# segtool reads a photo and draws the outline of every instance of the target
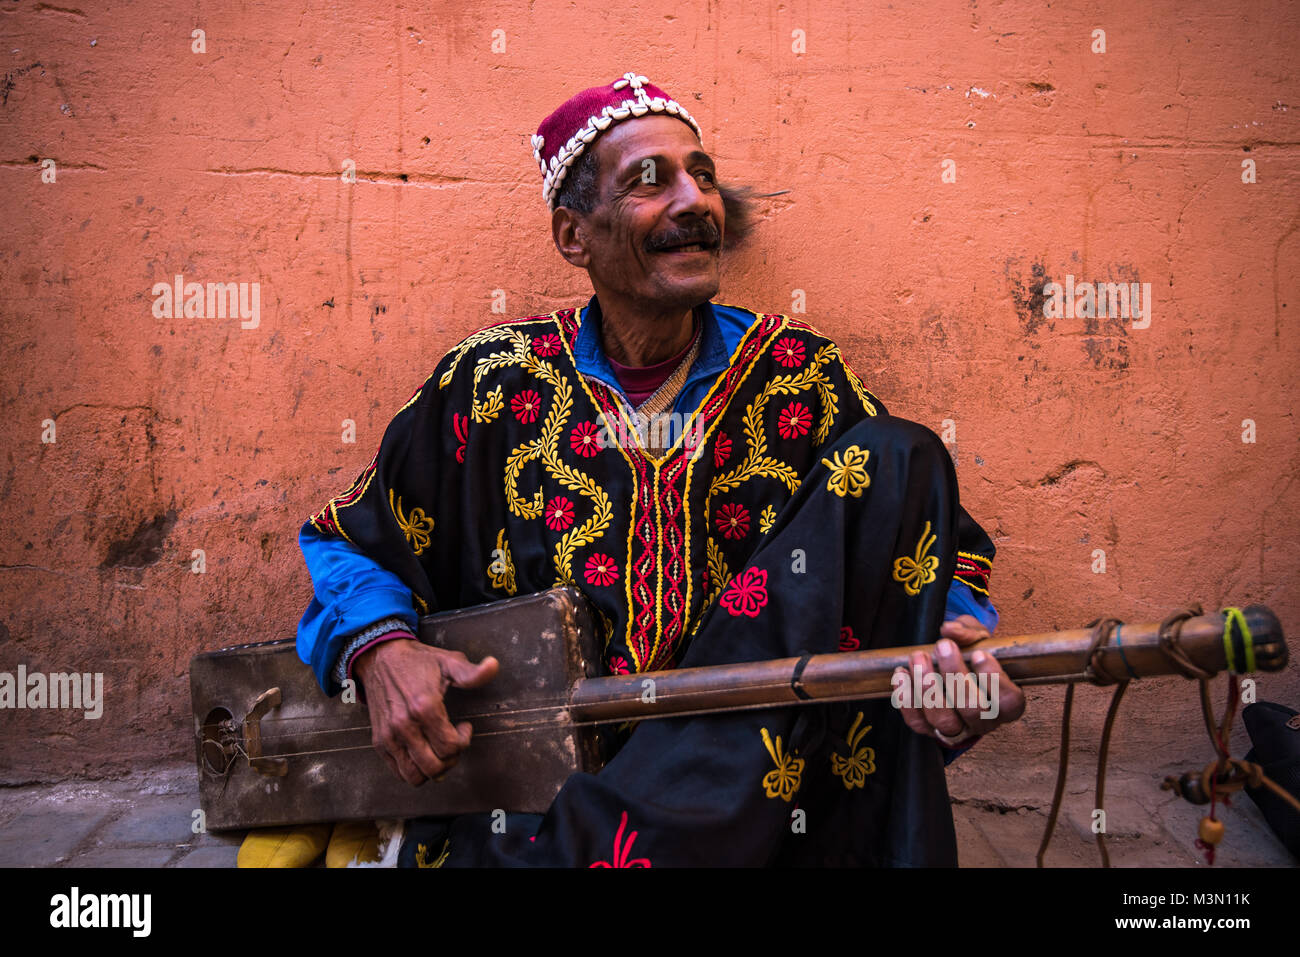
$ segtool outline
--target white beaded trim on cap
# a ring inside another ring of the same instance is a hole
[[[691,115],[677,101],[660,97],[650,98],[641,85],[648,82],[646,77],[630,72],[612,84],[612,88],[617,90],[629,86],[635,93],[637,98],[624,100],[617,107],[605,106],[599,116],[594,116],[565,143],[550,160],[549,165],[542,159],[541,150],[544,145],[544,137],[534,133],[531,140],[534,158],[544,176],[543,195],[549,209],[554,210],[554,203],[568,170],[592,141],[615,122],[652,113],[665,113],[680,117],[690,125],[702,143],[702,131]]]

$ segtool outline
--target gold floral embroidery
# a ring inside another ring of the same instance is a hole
[[[872,747],[858,748],[859,743],[872,728],[870,724],[858,730],[864,718],[864,712],[859,712],[855,721],[850,730],[848,742],[851,756],[846,758],[836,753],[831,756],[832,772],[842,779],[846,789],[865,786],[865,777],[877,771],[874,761],[875,753]]]
[[[432,862],[428,861],[428,846],[422,843],[417,845],[415,862],[416,861],[417,868],[441,868],[449,854],[449,840],[446,840],[440,856]]]
[[[419,556],[430,544],[431,539],[430,534],[434,526],[434,520],[420,508],[412,509],[409,515],[404,515],[400,495],[394,500],[394,490],[390,489],[389,494],[390,507],[408,542],[412,545],[415,555]]]
[[[840,356],[847,379],[863,406],[868,415],[873,417],[877,415],[877,410],[873,401],[875,397],[865,389],[860,379]]]
[[[803,759],[794,757],[784,752],[781,737],[777,736],[774,743],[766,727],[760,729],[763,742],[776,767],[765,775],[762,782],[766,795],[770,798],[778,797],[789,803],[800,786],[801,774],[805,763]]]
[[[501,384],[496,388],[486,393],[482,402],[474,402],[471,409],[471,416],[475,422],[485,423],[493,421],[504,406],[504,402]]]
[[[772,528],[775,518],[775,510],[773,506],[769,504],[763,510],[760,515],[759,526],[760,532],[765,534]]]
[[[838,403],[829,373],[822,368],[839,356],[834,346],[828,343],[820,348],[806,368],[795,374],[775,376],[765,386],[761,393],[747,406],[742,422],[747,444],[746,456],[739,465],[713,479],[706,498],[706,511],[712,515],[712,499],[754,478],[765,477],[782,481],[793,494],[799,488],[800,478],[793,467],[770,454],[766,434],[762,422],[766,405],[776,395],[794,396],[811,389],[816,389],[821,400],[822,411],[813,438],[815,445],[825,442],[838,411]]]
[[[496,541],[496,547],[492,553],[493,559],[487,570],[494,588],[504,589],[510,596],[516,593],[515,569],[510,552],[509,544],[505,537],[505,528],[499,531]]]
[[[938,557],[926,554],[938,537],[931,534],[931,523],[927,521],[918,543],[914,556],[903,556],[895,560],[893,571],[893,579],[903,584],[908,595],[914,596],[918,594],[923,586],[934,581],[939,563]]]
[[[799,489],[801,480],[795,468],[771,453],[764,423],[766,406],[776,396],[796,396],[814,389],[817,393],[821,410],[815,430],[811,434],[814,447],[825,442],[840,412],[833,372],[835,364],[844,362],[835,344],[828,341],[818,348],[808,365],[798,372],[772,377],[746,409],[741,423],[746,443],[746,456],[734,467],[713,477],[705,499],[705,514],[714,514],[714,498],[757,478],[768,478],[782,482],[792,496]],[[716,544],[710,539],[707,545],[708,586],[701,612],[689,634],[694,635],[704,620],[704,614],[730,581],[731,576]],[[775,524],[775,508],[760,515],[760,532],[766,533]],[[807,325],[786,320],[789,328],[810,329]]]
[[[870,486],[870,479],[866,470],[866,465],[869,458],[869,450],[860,449],[857,445],[851,445],[844,450],[842,460],[839,452],[834,453],[832,459],[823,458],[821,462],[828,467],[831,473],[827,483],[827,491],[833,491],[841,497],[851,496],[856,498],[861,496],[864,490]]]
[[[706,570],[707,576],[704,605],[691,633],[693,635],[704,619],[704,613],[730,582],[732,577],[723,554],[711,535],[706,541]]]
[[[538,355],[532,347],[532,337],[522,329],[507,325],[488,327],[470,336],[458,346],[450,366],[439,382],[440,389],[449,385],[458,363],[472,350],[490,343],[503,342],[510,348],[480,357],[474,363],[472,395],[477,395],[486,375],[498,369],[519,367],[552,387],[550,407],[537,437],[513,449],[507,456],[504,477],[506,501],[511,513],[525,519],[536,519],[543,515],[543,492],[539,486],[531,495],[519,491],[519,481],[525,468],[530,462],[540,459],[550,477],[566,488],[591,500],[592,510],[589,518],[567,530],[554,549],[555,585],[576,584],[572,566],[575,553],[602,537],[611,523],[613,511],[610,496],[591,476],[560,459],[560,439],[575,408],[573,386],[553,363]],[[503,402],[499,386],[473,404],[475,419],[491,420],[497,415]]]

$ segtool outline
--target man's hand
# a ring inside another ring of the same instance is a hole
[[[391,639],[365,651],[353,662],[353,671],[364,686],[372,729],[372,743],[397,775],[414,787],[448,772],[456,763],[458,754],[469,746],[472,729],[469,721],[453,726],[443,704],[447,687],[478,688],[492,680],[500,670],[498,661],[490,656],[472,665],[463,653],[432,647],[411,639]]]
[[[941,638],[936,647],[939,669],[937,673],[941,688],[946,687],[945,675],[988,675],[985,685],[992,700],[986,700],[986,707],[982,707],[977,694],[966,693],[965,707],[924,707],[914,693],[901,696],[905,706],[900,708],[904,722],[916,733],[936,738],[949,746],[990,731],[999,725],[1017,720],[1022,716],[1025,706],[1025,695],[1008,677],[993,655],[977,649],[972,654],[973,673],[965,666],[960,650],[990,636],[990,632],[972,615],[962,615],[941,625]],[[896,690],[905,679],[909,689],[924,688],[937,679],[927,679],[925,675],[935,672],[926,653],[918,651],[910,656],[911,673],[901,668],[895,671],[892,682]],[[978,686],[971,678],[961,677],[958,681],[967,682],[968,692]]]

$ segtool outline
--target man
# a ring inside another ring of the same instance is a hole
[[[966,673],[958,647],[988,636],[998,619],[986,592],[994,547],[959,505],[951,459],[933,432],[890,415],[847,366],[834,343],[803,321],[710,302],[718,292],[729,205],[695,120],[663,90],[630,73],[574,96],[543,121],[533,141],[558,252],[590,276],[595,295],[585,306],[489,325],[454,347],[391,422],[369,467],[304,525],[299,539],[316,591],[299,628],[299,652],[331,695],[351,676],[365,691],[376,745],[395,773],[415,786],[446,773],[471,742],[472,728],[448,716],[441,699],[448,686],[477,687],[491,680],[500,666],[420,644],[414,637],[417,616],[571,584],[582,590],[596,611],[609,674],[931,642],[940,633],[939,671]],[[878,701],[643,722],[617,742],[617,753],[599,775],[574,775],[545,816],[509,815],[504,833],[488,815],[412,823],[403,847],[404,863],[619,865],[792,863],[906,865],[957,863],[943,768],[973,738],[1022,713],[1024,698],[991,657],[975,653],[975,671],[996,677],[997,708],[901,707]],[[918,653],[912,667],[922,676],[934,666]]]

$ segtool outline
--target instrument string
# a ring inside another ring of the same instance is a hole
[[[792,697],[789,702],[766,703],[734,706],[711,706],[658,713],[623,715],[606,718],[564,722],[563,726],[582,726],[604,724],[647,718],[700,715],[730,711],[781,707],[800,703],[800,699]],[[321,719],[317,714],[260,720],[263,741],[302,737],[318,734],[334,734],[373,730],[373,725],[365,724],[342,728],[324,728],[268,735],[264,732],[267,727],[295,721]],[[524,708],[457,714],[453,720],[457,722],[515,717],[520,715],[561,714],[578,707],[566,700],[561,703]],[[776,682],[762,682],[736,686],[733,690],[737,693],[781,691],[790,687],[789,679]],[[856,692],[847,696],[813,698],[811,702],[863,700],[888,696],[892,690]],[[474,736],[515,733],[547,727],[547,723],[540,722],[507,729],[483,732]],[[654,703],[665,702],[671,703],[690,698],[694,692],[669,692],[656,694]],[[629,702],[639,698],[641,690],[630,689]]]
[[[553,722],[532,724],[491,731],[474,732],[473,739],[532,732],[550,729],[589,727],[614,723],[677,717],[689,717],[818,704],[825,704],[850,701],[877,700],[888,696],[889,692],[871,692],[819,697],[806,700],[794,699],[779,704],[765,703],[691,709],[661,713],[573,721],[562,724]],[[284,753],[262,754],[267,758],[279,758],[300,757],[360,750],[373,750],[372,743],[338,748],[316,749]],[[366,725],[345,729],[321,729],[319,733],[372,730],[372,726]],[[299,735],[283,735],[270,737],[262,735],[263,741],[295,737]],[[776,687],[789,687],[787,683]],[[768,686],[755,686],[761,689]]]

